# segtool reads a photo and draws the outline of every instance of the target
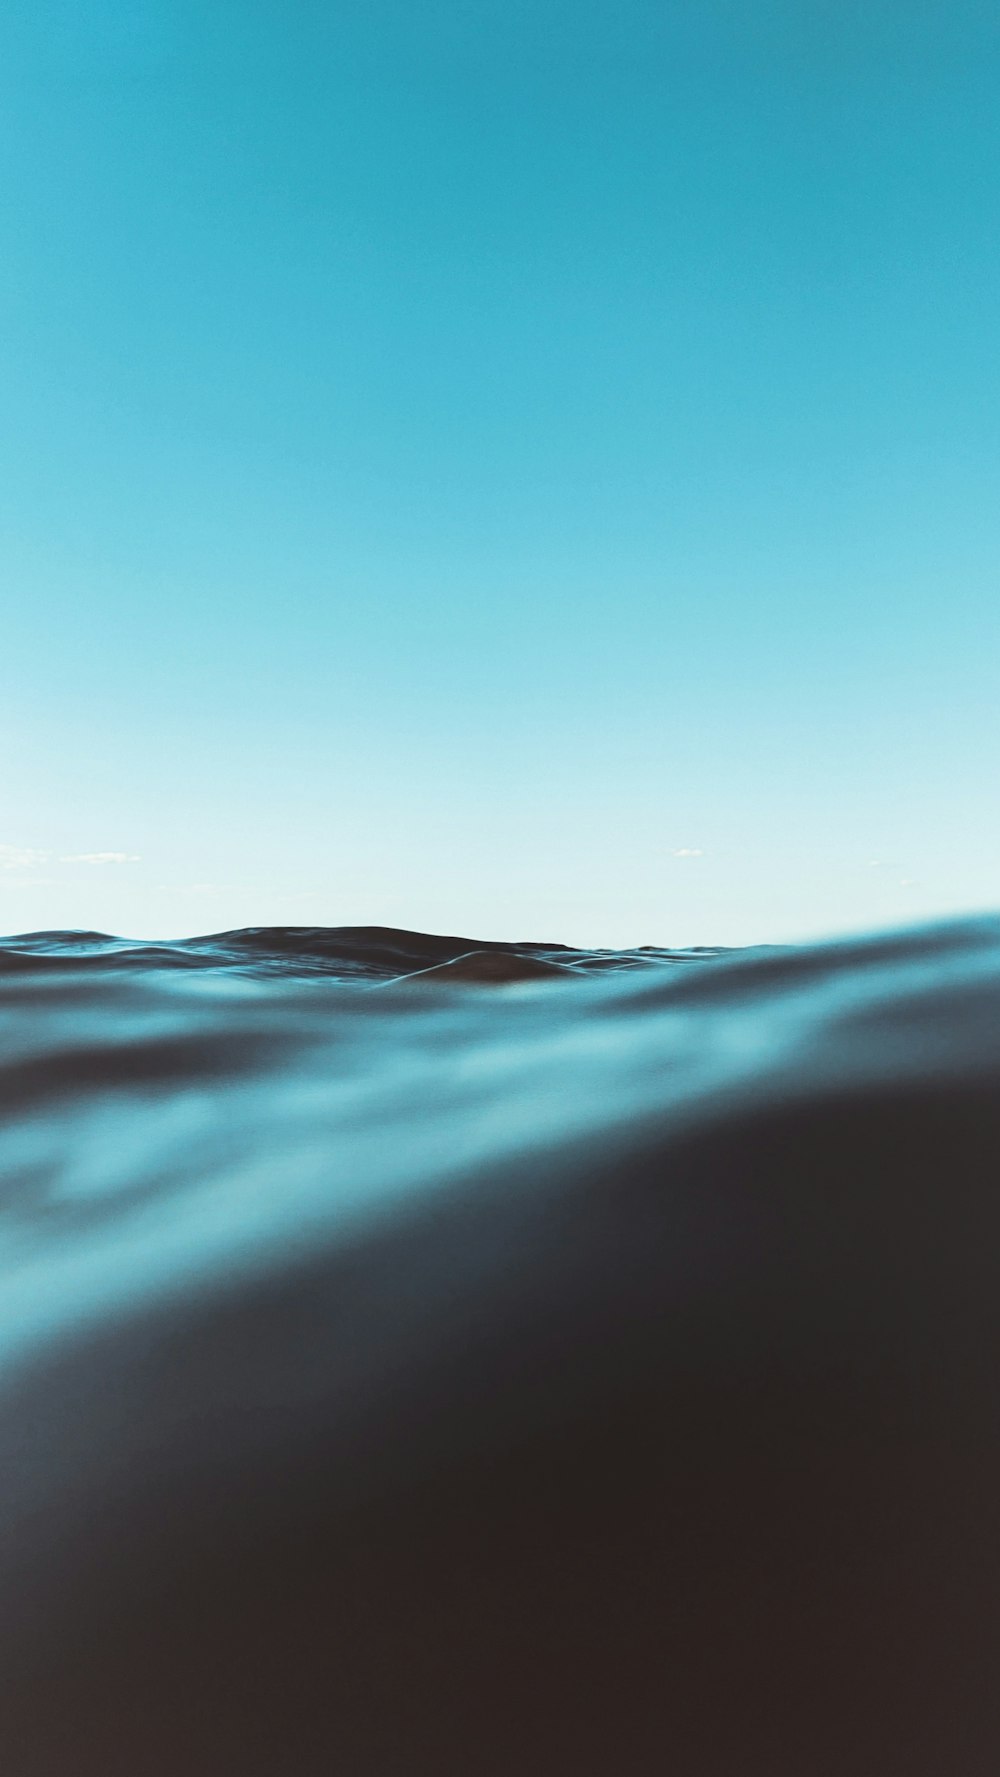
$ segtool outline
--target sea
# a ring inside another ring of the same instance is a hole
[[[168,943],[58,930],[0,940],[0,1769],[9,1777],[852,1777],[994,1777],[1000,1750],[1000,918],[984,917],[797,947],[604,950],[480,941],[375,927],[250,928]]]

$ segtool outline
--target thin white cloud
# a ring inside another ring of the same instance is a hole
[[[695,848],[686,847],[673,850],[672,855],[677,858],[686,858],[701,857],[705,854],[701,848]]]
[[[120,852],[105,851],[61,856],[59,862],[67,864],[108,865],[117,865],[141,861],[139,855]]]
[[[49,852],[32,848],[1,844],[0,849],[0,869],[13,870],[36,867],[46,862],[51,857]]]

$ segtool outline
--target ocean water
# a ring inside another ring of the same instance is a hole
[[[0,943],[0,1766],[7,1777],[316,1776],[511,1777],[678,1772],[678,1777],[986,1777],[1000,1756],[1000,924],[982,919],[795,950],[586,952],[363,928],[250,929],[162,945],[58,931]]]

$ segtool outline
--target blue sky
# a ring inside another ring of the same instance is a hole
[[[0,576],[0,930],[83,925],[153,937],[252,923],[370,923],[588,943],[739,943],[854,930],[996,905],[1000,880],[1000,327],[1000,13],[972,0],[642,0],[211,0],[6,0],[0,18]]]

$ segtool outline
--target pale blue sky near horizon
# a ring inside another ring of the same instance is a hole
[[[0,637],[0,930],[89,926],[152,938],[251,924],[391,924],[480,936],[613,944],[774,942],[943,917],[1000,903],[1000,12],[983,0],[427,0],[211,0],[6,0],[0,19]]]

